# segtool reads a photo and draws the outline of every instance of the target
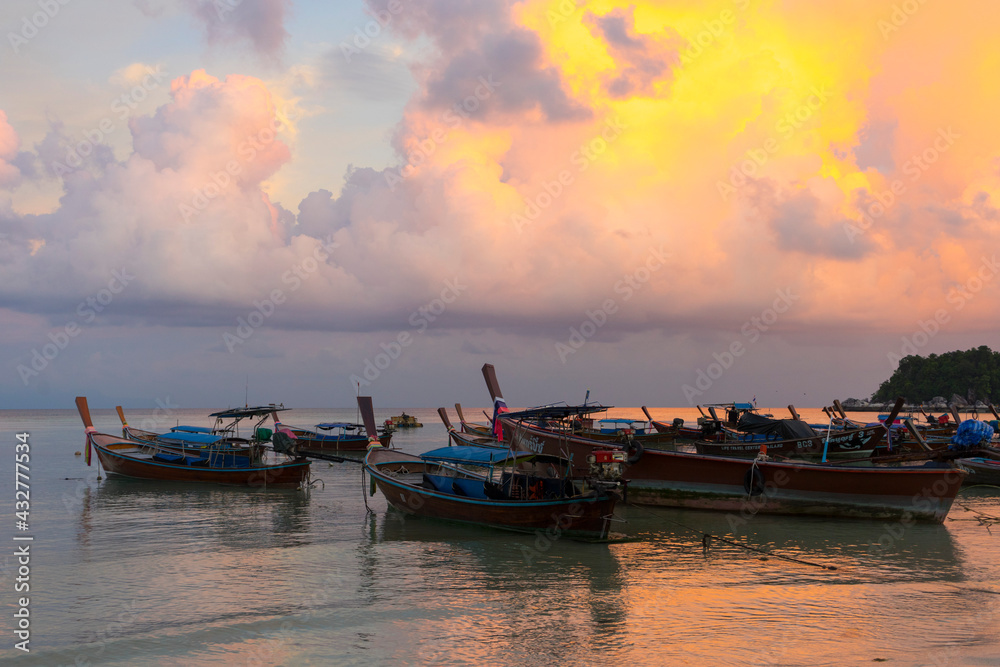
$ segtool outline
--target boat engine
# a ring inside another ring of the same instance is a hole
[[[593,451],[587,458],[590,469],[590,475],[597,480],[616,483],[620,481],[622,477],[622,468],[626,458],[625,452],[621,450],[602,449]]]
[[[297,443],[294,437],[283,431],[280,430],[272,434],[272,444],[273,450],[277,453],[282,453],[294,456],[297,452]]]

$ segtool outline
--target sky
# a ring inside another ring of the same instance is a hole
[[[621,406],[681,406],[756,398],[758,405],[816,407],[873,393],[904,356],[998,344],[1000,147],[994,3],[848,0],[521,0],[130,0],[7,0],[0,7],[0,282],[0,408],[71,408],[73,396],[87,395],[93,407],[219,407],[276,401],[292,407],[350,407],[359,391],[384,406],[488,405],[480,367],[493,362],[506,397],[515,406],[590,399]]]

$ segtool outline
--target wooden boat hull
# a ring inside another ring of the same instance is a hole
[[[318,451],[328,453],[341,453],[345,452],[364,453],[367,449],[369,442],[367,436],[350,436],[344,437],[330,436],[303,429],[290,428],[289,430],[296,436],[297,445],[300,450]],[[392,438],[392,434],[384,434],[379,437],[380,443],[388,448]]]
[[[200,468],[135,458],[126,451],[137,449],[136,442],[96,433],[89,433],[90,443],[94,447],[101,464],[108,473],[134,478],[165,481],[214,483],[226,485],[260,487],[295,487],[309,479],[310,461],[292,461],[288,463],[240,468]]]
[[[607,539],[617,497],[613,494],[592,494],[563,499],[535,500],[487,500],[448,494],[405,481],[390,473],[405,469],[406,473],[423,473],[425,463],[418,457],[391,450],[372,449],[366,457],[365,468],[390,505],[398,510],[417,516],[527,533],[540,531],[578,539]]]
[[[978,457],[974,458],[958,459],[960,464],[971,471],[964,481],[968,485],[979,485],[983,484],[1000,486],[1000,461]]]
[[[871,518],[904,518],[923,521],[943,522],[966,473],[953,467],[850,467],[828,464],[763,461],[648,449],[626,466],[627,501],[638,504],[730,511],[742,514],[801,514],[821,516]],[[587,466],[586,457],[596,447],[607,447],[604,443],[556,434],[522,424],[506,422],[515,448],[571,458],[575,471],[581,471]]]

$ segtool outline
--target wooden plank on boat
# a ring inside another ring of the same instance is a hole
[[[833,404],[834,402],[834,407],[842,418],[846,420],[847,419],[847,415],[839,399],[834,399]]]
[[[801,418],[794,406],[795,405],[789,404],[788,407],[790,413],[793,419],[797,421],[801,421]]]
[[[913,423],[911,419],[906,419],[904,422],[908,431],[920,447],[925,451],[933,451],[931,447],[927,443],[923,436]]]

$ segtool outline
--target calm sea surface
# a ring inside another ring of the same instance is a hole
[[[76,411],[0,411],[0,504],[3,514],[0,578],[4,608],[0,660],[20,665],[395,665],[399,664],[756,665],[1000,665],[1000,528],[978,520],[983,514],[1000,517],[1000,489],[963,490],[944,525],[905,525],[882,522],[758,516],[739,526],[723,513],[620,506],[618,529],[633,540],[615,544],[584,544],[423,520],[388,510],[380,493],[370,498],[358,464],[313,463],[313,476],[323,481],[311,490],[269,491],[158,483],[103,477],[83,462],[84,432]],[[30,530],[16,530],[14,471],[16,433],[30,434]],[[426,427],[395,433],[394,442],[402,450],[415,453],[446,444],[445,431],[433,410],[410,410]],[[833,572],[715,542],[706,550],[697,531],[711,532],[769,552],[838,568]],[[355,417],[355,410],[297,410],[286,413],[288,423],[304,426]],[[30,596],[30,654],[15,649],[15,613],[19,597]],[[207,410],[177,410],[156,424],[162,431],[178,423],[211,426]],[[30,593],[16,593],[16,547],[30,543]],[[98,431],[121,432],[113,410],[92,411]],[[151,425],[153,411],[127,413],[132,426]],[[695,417],[688,409],[657,409],[655,418]],[[802,409],[803,417],[819,421],[823,413]],[[639,410],[614,410],[616,416],[641,416]],[[34,542],[14,542],[13,536],[34,536]],[[379,421],[400,410],[378,410]]]

